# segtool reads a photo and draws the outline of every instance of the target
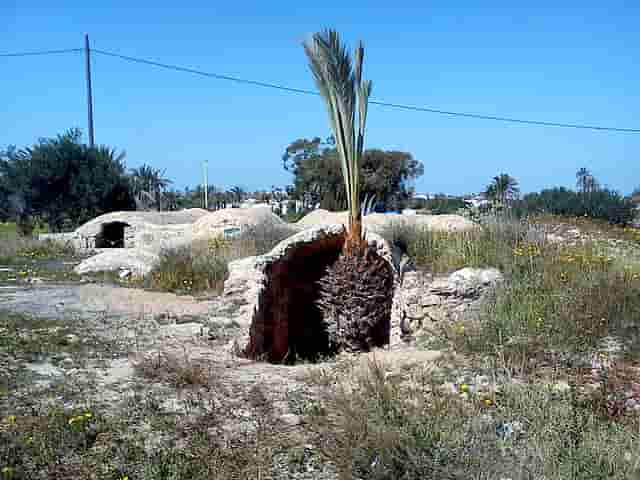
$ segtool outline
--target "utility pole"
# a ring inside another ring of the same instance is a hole
[[[92,97],[91,70],[90,51],[88,34],[85,34],[85,47],[86,73],[87,95],[88,123],[89,143],[89,147],[94,148],[93,102]]]
[[[204,187],[204,209],[208,211],[208,162],[206,159],[203,163],[203,167]]]

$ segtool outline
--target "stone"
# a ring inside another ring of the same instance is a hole
[[[460,319],[477,307],[486,292],[494,288],[503,280],[503,276],[497,269],[463,268],[447,276],[442,276],[434,278],[421,272],[409,272],[404,276],[395,301],[396,309],[394,316],[401,319],[405,318],[409,321],[404,323],[405,331],[402,332],[406,338],[412,338],[406,331],[407,323],[412,330],[421,326],[429,327],[423,320],[438,323]]]
[[[208,335],[208,328],[199,323],[193,322],[187,322],[189,323],[184,323],[162,326],[159,333],[160,337],[186,338],[204,336]]]
[[[409,319],[416,320],[420,320],[424,318],[425,314],[421,305],[414,303],[415,304],[410,304],[408,305],[406,310],[406,314]]]
[[[280,421],[286,425],[291,427],[300,425],[303,423],[301,417],[295,414],[289,413],[287,413],[280,416]]]
[[[84,260],[74,268],[74,273],[81,275],[103,272],[116,272],[122,270],[129,270],[137,275],[144,275],[148,274],[159,259],[157,254],[147,250],[137,249],[111,249],[105,250],[98,254]]]

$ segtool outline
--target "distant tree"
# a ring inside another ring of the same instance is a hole
[[[290,198],[301,200],[305,209],[311,208],[319,203],[321,207],[330,210],[344,210],[347,206],[345,185],[343,180],[341,166],[333,138],[323,140],[318,137],[311,139],[299,139],[291,143],[286,149],[282,158],[284,168],[294,175],[294,183],[290,190]],[[375,197],[383,208],[394,210],[403,208],[408,202],[413,192],[410,186],[410,182],[424,173],[424,168],[421,162],[414,159],[410,153],[405,152],[371,149],[364,151],[360,163],[361,169],[359,179],[360,183],[359,190],[362,196]]]
[[[630,198],[626,198],[615,191],[604,188],[591,192],[586,196],[581,192],[576,192],[563,187],[556,187],[525,195],[515,206],[519,215],[534,215],[542,213],[551,213],[557,215],[573,217],[587,217],[605,220],[612,224],[626,225],[634,219],[634,206]]]
[[[228,193],[231,200],[231,202],[234,207],[238,207],[242,202],[244,198],[245,192],[243,188],[239,186],[235,186],[230,189],[229,189]]]
[[[501,173],[493,178],[492,182],[486,187],[485,193],[488,199],[499,202],[502,204],[506,204],[517,197],[519,193],[518,183],[516,179],[505,173]]]
[[[168,186],[173,182],[165,176],[165,170],[161,170],[145,164],[131,170],[131,179],[132,189],[137,201],[139,208],[143,209],[154,208],[161,211],[163,206]]]
[[[20,149],[11,146],[1,156],[0,173],[3,195],[7,196],[10,214],[20,225],[27,225],[36,215],[46,222],[52,230],[72,228],[100,214],[116,210],[131,210],[136,207],[125,170],[124,160],[125,154],[105,146],[90,148],[81,143],[81,132],[75,128],[55,138],[41,139],[31,147]]]
[[[576,186],[578,191],[585,194],[593,192],[598,190],[599,186],[598,182],[589,170],[585,168],[580,168],[576,174]]]

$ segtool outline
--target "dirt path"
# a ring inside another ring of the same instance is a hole
[[[58,319],[63,319],[67,316],[93,317],[97,314],[106,314],[133,318],[141,316],[163,316],[177,320],[195,317],[205,317],[214,312],[218,302],[214,300],[200,301],[188,296],[179,296],[171,293],[151,292],[145,290],[108,285],[90,284],[47,284],[30,287],[18,286],[3,286],[0,290],[0,310]]]

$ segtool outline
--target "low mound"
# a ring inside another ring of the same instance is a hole
[[[149,273],[154,265],[158,260],[158,255],[150,251],[139,249],[108,249],[84,260],[74,268],[74,272],[79,275],[103,272],[115,272],[122,269],[128,270],[137,275],[145,275]]]
[[[345,224],[348,222],[348,212],[332,212],[322,209],[316,209],[306,215],[295,224],[304,227],[320,226],[324,225]]]
[[[386,214],[374,213],[364,217],[363,222],[365,227],[375,232],[378,232],[393,224],[402,224],[423,226],[431,230],[452,232],[473,230],[476,226],[473,222],[459,215],[416,215]],[[323,226],[337,224],[346,224],[348,221],[348,212],[331,212],[321,209],[317,209],[302,218],[296,225],[304,227]]]
[[[286,223],[272,212],[269,207],[254,207],[252,208],[239,208],[223,209],[212,212],[202,217],[193,224],[193,234],[194,238],[198,238],[223,235],[227,232],[248,227],[259,225],[278,225]]]
[[[128,225],[134,227],[149,225],[171,225],[192,224],[202,217],[207,215],[207,211],[203,209],[195,208],[178,211],[157,212],[137,211],[127,211],[113,212],[101,215],[80,226],[75,232],[82,236],[93,236],[100,233],[103,225],[115,222],[120,222]]]

